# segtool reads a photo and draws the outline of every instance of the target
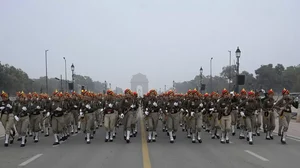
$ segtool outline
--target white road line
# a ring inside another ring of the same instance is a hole
[[[38,154],[34,156],[20,164],[18,165],[21,166],[25,166],[31,162],[42,156],[44,154]]]
[[[253,156],[254,156],[259,159],[263,161],[269,161],[269,160],[255,153],[248,150],[244,150],[245,152]]]
[[[289,137],[286,138],[299,142],[300,142],[300,140],[295,138]]]

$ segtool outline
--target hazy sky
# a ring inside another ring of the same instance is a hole
[[[50,77],[59,77],[60,74],[64,74],[64,63],[63,56],[67,58],[68,74],[69,80],[71,76],[70,65],[74,62],[76,73],[89,76],[96,80],[102,81],[106,80],[112,83],[112,87],[119,86],[123,88],[130,87],[130,80],[133,75],[140,72],[148,76],[150,88],[164,88],[165,83],[170,87],[173,81],[183,81],[193,79],[199,72],[199,67],[203,66],[205,76],[209,74],[209,67],[210,57],[213,57],[213,74],[219,74],[222,67],[229,64],[229,55],[228,50],[232,50],[232,61],[234,60],[236,47],[240,46],[242,53],[240,62],[242,70],[253,72],[262,64],[273,63],[281,63],[286,66],[300,64],[300,0],[295,0],[0,0],[0,61],[22,69],[34,78],[45,75],[45,65],[44,50],[49,48],[48,57],[48,69]]]

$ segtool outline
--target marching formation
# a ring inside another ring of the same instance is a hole
[[[278,133],[281,137],[281,143],[285,144],[288,129],[291,118],[291,106],[298,108],[298,99],[293,99],[289,94],[289,90],[283,89],[282,93],[282,98],[278,101],[273,98],[274,94],[272,89],[266,92],[263,90],[259,92],[250,91],[248,92],[243,88],[240,93],[229,92],[225,88],[220,95],[216,92],[202,94],[195,90],[190,90],[185,94],[178,94],[171,90],[165,93],[158,95],[155,90],[151,90],[140,99],[136,93],[127,88],[123,94],[116,94],[109,89],[105,94],[97,94],[83,90],[80,94],[75,92],[69,93],[64,93],[56,91],[51,95],[43,94],[18,92],[16,101],[11,102],[7,93],[2,92],[1,96],[2,100],[0,106],[0,118],[5,130],[4,146],[8,146],[13,143],[16,137],[21,143],[21,148],[26,145],[28,137],[33,137],[33,142],[38,143],[39,139],[40,133],[44,133],[46,137],[50,135],[50,127],[54,138],[54,145],[60,144],[60,141],[66,141],[71,134],[82,132],[85,136],[86,143],[90,144],[98,128],[104,125],[105,131],[105,142],[113,142],[116,136],[116,130],[121,124],[123,127],[123,136],[125,141],[129,143],[131,137],[137,136],[138,109],[142,109],[143,113],[143,117],[148,133],[148,142],[156,142],[158,124],[161,120],[163,127],[163,132],[166,132],[170,139],[170,143],[174,143],[176,139],[176,134],[180,126],[187,134],[187,138],[191,138],[192,143],[198,142],[202,144],[201,133],[206,132],[210,133],[212,139],[220,139],[220,143],[229,143],[229,139],[230,135],[235,136],[238,129],[239,139],[247,139],[252,146],[254,136],[260,136],[262,128],[264,132],[266,140],[273,140],[273,132],[275,128],[275,118],[279,115],[279,128]],[[263,91],[264,97],[259,96]]]

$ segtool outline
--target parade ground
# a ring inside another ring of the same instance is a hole
[[[143,125],[143,121],[141,119],[138,135],[131,139],[131,143],[127,144],[122,137],[122,130],[120,127],[117,132],[117,138],[112,142],[104,142],[105,133],[103,128],[99,128],[91,144],[86,144],[83,134],[78,133],[73,135],[66,141],[57,146],[53,146],[53,137],[44,137],[42,133],[40,137],[40,142],[34,143],[32,138],[28,136],[28,141],[26,147],[20,148],[20,142],[16,141],[8,147],[0,146],[0,159],[1,167],[10,168],[20,167],[37,168],[115,168],[123,167],[127,168],[180,168],[184,167],[189,168],[200,168],[198,167],[213,168],[219,167],[228,168],[255,168],[259,167],[270,168],[280,168],[288,166],[290,168],[298,168],[300,155],[300,124],[292,120],[288,134],[287,145],[282,145],[278,136],[274,136],[274,140],[266,140],[263,133],[258,137],[254,137],[254,145],[249,145],[246,140],[240,140],[237,136],[231,137],[229,144],[221,144],[218,139],[211,139],[207,132],[202,133],[203,143],[193,143],[187,138],[186,133],[179,130],[176,140],[174,144],[169,143],[169,139],[165,132],[161,132],[161,123],[158,132],[157,142],[146,143],[146,132]],[[3,128],[1,124],[1,135],[3,135]]]

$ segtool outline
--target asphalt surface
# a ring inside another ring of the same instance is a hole
[[[53,140],[52,136],[46,138],[42,135],[39,143],[33,143],[32,138],[28,138],[27,146],[23,148],[20,147],[20,142],[16,142],[8,147],[0,146],[0,168],[7,168],[25,167],[32,168],[130,168],[197,168],[201,167],[206,168],[261,168],[280,168],[284,167],[295,168],[299,168],[298,160],[300,157],[300,139],[291,138],[287,139],[287,145],[282,145],[278,136],[275,136],[275,139],[271,141],[264,140],[264,136],[254,137],[254,145],[249,145],[246,140],[239,140],[237,136],[231,138],[230,144],[221,144],[219,140],[211,140],[208,133],[202,133],[203,144],[191,143],[191,139],[186,138],[186,133],[180,130],[177,134],[177,138],[174,144],[170,144],[165,132],[161,132],[161,125],[158,133],[157,142],[151,143],[146,143],[146,133],[139,128],[138,136],[131,139],[131,143],[128,144],[123,140],[121,128],[119,128],[117,136],[114,142],[104,142],[105,133],[103,127],[98,130],[91,144],[86,144],[84,138],[84,134],[77,134],[72,136],[65,142],[57,146],[52,146]],[[143,139],[141,134],[145,136]],[[3,138],[0,142],[3,143]]]

